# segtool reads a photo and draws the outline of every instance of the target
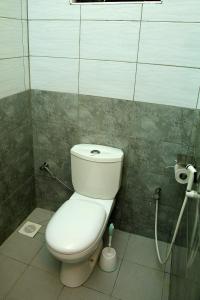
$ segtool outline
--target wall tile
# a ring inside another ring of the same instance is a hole
[[[0,100],[0,115],[1,133],[3,133],[3,129],[4,127],[7,132],[14,129],[19,126],[23,125],[27,120],[27,117],[30,121],[31,116],[30,111],[29,92],[22,92],[24,93],[17,94],[4,98]]]
[[[200,56],[199,58],[200,40],[196,37],[200,35],[200,23],[176,23],[164,22],[160,23],[154,22],[142,22],[141,37],[140,41],[139,62],[153,63],[158,64],[173,65],[195,67],[200,67]]]
[[[21,17],[21,0],[14,0],[16,1],[10,0],[1,0],[0,3],[0,16],[3,17],[16,18],[20,19]]]
[[[82,5],[81,10],[81,15],[82,19],[97,20],[140,20],[141,16],[141,5],[139,4],[129,5],[127,4],[125,5]]]
[[[165,0],[162,4],[158,4],[144,5],[143,12],[143,20],[164,21],[176,21],[195,22],[199,22],[200,20],[199,9],[200,11],[200,5],[199,0],[192,0],[188,1],[176,0],[170,1],[172,0]]]
[[[20,186],[18,188],[12,195],[0,204],[0,217],[1,221],[3,221],[0,225],[0,243],[6,239],[19,225],[36,206],[35,197],[34,185],[34,181],[33,177],[30,177]],[[4,213],[1,213],[1,207],[2,208],[2,212]],[[26,200],[28,199],[29,201]]]
[[[27,57],[23,57],[23,62],[24,72],[23,76],[24,74],[24,81],[25,89],[28,90],[30,89],[30,80],[29,65],[29,58]]]
[[[141,102],[133,101],[134,106],[133,129],[131,133],[132,137],[140,138],[150,140],[159,143],[160,141],[164,141],[177,143],[184,144],[188,145],[192,143],[191,134],[194,129],[194,136],[197,129],[192,127],[199,121],[199,116],[196,110],[172,106],[156,104]]]
[[[12,57],[23,56],[22,33],[22,27],[21,20],[10,19],[6,19],[0,18],[0,37],[1,41],[0,54],[0,58],[7,58]]]
[[[22,19],[27,19],[28,17],[27,11],[28,7],[28,0],[21,0],[22,10]]]
[[[92,132],[98,134],[105,134],[105,135],[109,134],[112,136],[124,136],[129,137],[131,130],[131,124],[132,120],[131,118],[133,113],[133,109],[132,102],[128,101],[121,102],[121,100],[99,97],[79,95],[79,125],[80,129],[86,132]],[[129,122],[130,126],[126,126]]]
[[[107,60],[124,61],[130,61],[135,62],[137,58],[137,52],[139,36],[139,22],[118,22],[114,21],[110,22],[99,21],[83,21],[81,27],[81,51],[80,55],[82,58],[97,59]]]
[[[37,204],[40,208],[44,208],[49,210],[56,211],[64,202],[70,198],[72,194],[70,191],[66,190],[58,183],[50,178],[42,176],[38,176],[35,183],[36,187],[36,196]]]
[[[137,101],[147,102],[160,104],[164,104],[183,107],[194,108],[196,107],[197,98],[199,85],[200,85],[200,70],[193,69],[187,68],[180,68],[165,66],[161,66],[145,64],[139,64],[138,66],[136,86],[135,99]]]
[[[32,89],[37,89],[62,92],[77,93],[78,91],[78,60],[74,59],[54,58],[41,58],[31,57],[31,81]]]
[[[23,54],[24,56],[28,56],[29,55],[28,50],[28,30],[27,21],[22,21],[23,38],[22,44],[23,46]]]
[[[148,170],[148,172],[159,174],[168,174],[172,171],[170,169],[166,169],[167,166],[172,166],[177,157],[177,154],[181,154],[190,155],[188,148],[188,145],[179,144],[173,143],[168,142],[152,143],[152,140],[136,139],[130,138],[129,143],[129,167],[135,169],[139,169]]]
[[[53,92],[49,93],[48,91],[33,90],[31,91],[32,113],[33,119],[39,121],[43,121],[45,120],[49,122],[57,123],[61,123],[65,122],[72,125],[77,125],[78,113],[78,95],[74,94],[63,93]]]
[[[115,98],[128,100],[132,100],[134,87],[134,80],[136,64],[132,63],[128,63],[118,62],[81,60],[80,71],[80,93],[82,94],[98,96]]]
[[[12,59],[0,60],[0,69],[3,76],[0,77],[0,98],[6,97],[23,91],[26,89],[24,81],[24,73],[23,58],[14,58]]]
[[[79,55],[79,21],[62,21],[29,21],[30,37],[30,55],[34,56],[47,56],[62,57],[66,57],[77,58]]]
[[[32,19],[79,19],[80,17],[80,7],[78,4],[77,6],[69,4],[69,0],[36,0],[38,1],[33,0],[29,0],[29,18]]]

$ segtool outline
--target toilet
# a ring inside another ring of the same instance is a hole
[[[47,247],[51,254],[61,262],[60,278],[62,283],[69,287],[76,287],[81,285],[88,279],[94,268],[102,249],[103,244],[102,239],[108,220],[115,203],[115,197],[119,189],[121,181],[121,174],[123,159],[123,151],[119,149],[100,145],[84,144],[80,144],[72,147],[71,152],[71,159],[72,181],[75,191],[71,197],[56,212],[48,224],[45,235]]]

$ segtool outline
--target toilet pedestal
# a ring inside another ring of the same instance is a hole
[[[103,243],[101,239],[98,247],[97,248],[93,254],[85,261],[80,262],[71,264],[69,263],[62,263],[61,268],[60,278],[62,283],[66,286],[71,287],[77,287],[82,285],[88,278],[92,272],[96,264],[100,254],[103,247]]]

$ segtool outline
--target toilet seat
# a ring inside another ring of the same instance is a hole
[[[104,206],[99,203],[97,198],[97,200],[90,198],[74,193],[72,197],[62,205],[59,209],[54,215],[48,225],[46,231],[46,240],[49,247],[55,251],[62,254],[67,255],[72,255],[78,253],[83,252],[89,248],[97,241],[107,220],[107,211]],[[107,200],[110,201],[114,200]]]

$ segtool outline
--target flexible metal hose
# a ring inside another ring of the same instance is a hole
[[[169,258],[172,251],[173,246],[179,229],[183,214],[185,210],[186,205],[187,205],[188,198],[189,197],[185,196],[181,210],[179,214],[179,216],[176,225],[172,240],[169,247],[167,251],[167,253],[166,257],[162,258],[161,257],[159,248],[158,243],[157,229],[158,225],[158,198],[156,201],[155,220],[155,241],[157,256],[159,261],[162,265],[166,263]]]

